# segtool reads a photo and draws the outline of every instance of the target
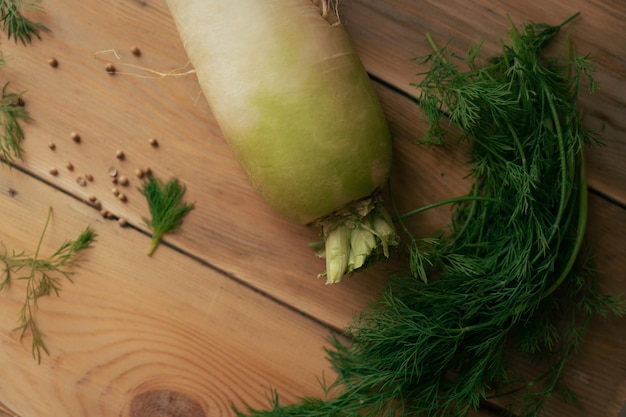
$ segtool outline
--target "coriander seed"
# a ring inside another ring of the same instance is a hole
[[[94,179],[92,175],[90,174],[85,174],[85,176],[84,176],[87,181],[92,182],[93,182]]]
[[[125,194],[121,193],[117,196],[120,201],[125,202],[127,201],[127,198]]]
[[[124,176],[123,175],[118,178],[118,183],[123,186],[127,186],[129,184],[129,180]]]
[[[57,68],[58,66],[58,60],[56,58],[52,57],[48,59],[48,64],[53,68]]]
[[[107,63],[105,67],[106,72],[110,74],[111,75],[115,74],[116,70],[112,63]]]
[[[123,151],[122,150],[118,150],[116,153],[116,158],[120,160],[123,160],[125,157],[125,155]]]
[[[158,143],[157,139],[153,137],[149,139],[149,144],[153,147],[158,147],[159,144]]]
[[[56,148],[56,146],[54,142],[49,142],[48,144],[48,148],[52,150],[55,150]]]
[[[67,162],[66,165],[65,164],[67,170],[72,171],[74,170],[74,167],[72,163],[71,162]]]
[[[79,186],[86,186],[87,182],[86,181],[83,177],[78,177],[77,176],[76,181]]]
[[[80,143],[81,141],[81,136],[76,132],[72,132],[70,135],[71,139],[76,143]]]
[[[134,45],[132,46],[131,46],[130,50],[133,55],[138,57],[139,56],[141,55],[141,52],[138,46]]]
[[[128,225],[128,221],[124,218],[119,218],[118,221],[119,226],[122,227],[126,227]]]
[[[97,197],[94,195],[92,195],[88,197],[88,201],[92,203],[95,203],[97,201]]]
[[[146,167],[142,169],[144,175],[146,176],[150,176],[152,173],[151,168],[147,167]]]
[[[116,188],[112,188],[112,194],[117,197],[117,195],[118,197],[120,193],[118,189]]]
[[[57,176],[58,174],[58,170],[55,168],[51,168],[49,171],[49,173],[53,176]]]
[[[101,216],[104,218],[108,218],[109,213],[107,209],[102,208],[100,211]]]
[[[136,177],[140,179],[144,177],[144,171],[142,169],[138,168],[136,168],[134,172]]]
[[[118,176],[117,175],[117,169],[114,167],[110,167],[108,171],[109,175],[109,176],[114,177]]]

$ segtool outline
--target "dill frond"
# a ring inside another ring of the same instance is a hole
[[[167,233],[172,233],[178,230],[182,224],[184,218],[194,207],[194,203],[183,203],[182,200],[187,188],[179,182],[177,178],[171,178],[165,183],[151,175],[139,190],[146,197],[151,215],[151,218],[143,218],[146,224],[153,232],[152,242],[147,255],[151,256],[158,245],[163,235]]]
[[[42,297],[54,294],[58,296],[61,289],[63,278],[71,282],[71,271],[67,269],[76,259],[79,253],[86,249],[90,248],[96,237],[96,233],[91,227],[87,227],[75,240],[65,241],[53,254],[46,258],[41,258],[39,253],[51,216],[52,210],[50,209],[34,255],[29,255],[25,252],[11,252],[3,245],[4,252],[0,254],[0,275],[3,279],[0,283],[0,291],[9,286],[11,281],[19,280],[26,281],[26,289],[25,300],[18,314],[19,325],[13,330],[20,331],[20,342],[29,333],[32,339],[32,355],[40,364],[43,353],[50,354],[44,340],[44,335],[38,326],[34,316],[38,300]],[[22,270],[26,271],[24,275],[19,274]]]
[[[25,10],[41,12],[43,10],[38,6],[39,0],[0,0],[0,24],[3,30],[7,35],[8,39],[14,38],[15,42],[20,42],[25,45],[32,42],[33,38],[41,39],[41,32],[49,29],[41,23],[35,22],[25,16],[23,12]]]
[[[2,129],[0,133],[0,159],[6,163],[11,164],[17,159],[22,160],[22,149],[21,145],[24,138],[24,133],[19,121],[29,121],[30,117],[24,106],[22,97],[23,93],[13,93],[7,92],[8,83],[2,88],[2,95],[0,99],[0,125]]]

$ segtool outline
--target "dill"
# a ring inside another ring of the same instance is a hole
[[[2,29],[7,35],[8,39],[13,38],[15,42],[20,42],[25,45],[32,42],[33,38],[41,39],[41,31],[48,31],[47,27],[26,17],[23,12],[24,10],[41,12],[43,10],[38,6],[39,0],[0,0],[0,22]]]
[[[159,244],[163,235],[167,233],[172,233],[178,230],[182,224],[183,219],[186,214],[194,208],[194,203],[183,203],[182,199],[186,191],[186,187],[179,183],[178,179],[172,178],[165,183],[151,175],[139,190],[146,197],[151,215],[151,218],[144,218],[144,222],[152,229],[153,233],[152,241],[148,253],[151,256]]]
[[[4,251],[0,255],[0,263],[2,267],[0,271],[0,291],[9,286],[12,281],[26,281],[26,289],[25,300],[19,312],[19,325],[13,330],[20,331],[20,342],[29,332],[32,338],[32,354],[39,364],[43,353],[50,354],[44,340],[44,335],[38,326],[34,316],[38,300],[53,293],[58,296],[61,289],[61,279],[65,278],[71,282],[71,273],[67,268],[75,261],[78,254],[84,250],[90,247],[96,236],[95,232],[91,227],[87,227],[75,240],[67,240],[51,255],[46,258],[40,258],[40,250],[52,213],[52,209],[50,209],[34,255],[30,255],[25,252],[11,252],[3,245]],[[22,269],[26,271],[24,275],[18,275]]]
[[[409,260],[408,272],[394,276],[379,298],[349,326],[350,347],[335,340],[327,351],[330,363],[338,375],[324,399],[306,398],[297,404],[282,406],[274,395],[270,411],[247,410],[257,416],[399,416],[462,417],[494,397],[516,395],[510,411],[522,417],[539,417],[545,402],[555,394],[577,403],[576,395],[560,378],[570,356],[580,349],[584,333],[592,315],[624,314],[626,307],[618,297],[602,294],[585,235],[588,207],[584,149],[599,140],[582,125],[577,103],[584,81],[589,91],[599,88],[592,76],[593,66],[589,56],[580,57],[569,43],[566,57],[549,57],[544,49],[570,19],[557,26],[540,24],[512,25],[499,55],[479,63],[480,45],[461,56],[439,47],[428,37],[434,51],[419,61],[430,66],[419,85],[418,102],[429,123],[424,142],[436,145],[451,137],[471,143],[470,177],[474,180],[468,195],[440,202],[455,205],[450,225],[431,238],[417,238],[403,225],[408,238]],[[525,380],[509,357],[526,358],[544,370],[532,380]],[[423,211],[419,209],[398,217],[398,221]]]
[[[22,97],[23,93],[15,93],[7,92],[7,88],[8,84],[5,84],[2,90],[2,94],[0,98],[0,125],[3,129],[0,133],[0,156],[3,161],[8,164],[12,164],[17,159],[22,159],[22,151],[21,144],[24,138],[24,133],[19,121],[30,121],[30,117],[24,106]]]

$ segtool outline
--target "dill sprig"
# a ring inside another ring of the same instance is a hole
[[[1,160],[8,164],[12,164],[17,159],[22,159],[22,149],[21,145],[24,138],[24,133],[19,121],[29,121],[30,117],[24,106],[22,97],[23,93],[15,93],[7,92],[8,83],[4,85],[0,99],[0,125],[2,128],[0,135],[0,152]]]
[[[61,289],[63,277],[71,282],[71,272],[67,268],[75,261],[78,254],[84,250],[90,247],[96,236],[95,232],[91,227],[87,227],[75,240],[67,240],[51,255],[46,258],[40,258],[40,251],[45,234],[51,218],[52,210],[50,209],[34,255],[30,255],[25,252],[9,252],[3,243],[4,252],[0,254],[0,263],[2,267],[0,274],[0,291],[10,285],[11,281],[20,280],[26,281],[26,288],[25,301],[19,312],[18,318],[19,324],[14,330],[20,331],[20,342],[29,332],[32,338],[32,354],[39,364],[43,353],[50,354],[44,340],[44,335],[35,321],[35,312],[38,300],[53,293],[58,296]],[[23,275],[17,275],[23,270],[27,272]]]
[[[151,175],[139,190],[146,197],[151,215],[151,218],[144,218],[144,222],[153,230],[152,242],[147,255],[151,256],[159,244],[163,235],[167,233],[172,233],[178,230],[182,224],[184,216],[195,207],[193,203],[183,203],[182,200],[187,188],[179,182],[177,178],[172,178],[164,183],[157,178]]]
[[[20,42],[25,45],[32,42],[33,38],[41,39],[41,31],[48,31],[47,27],[40,23],[32,21],[23,14],[23,10],[27,10],[40,12],[43,10],[38,6],[39,0],[0,0],[0,22],[2,29],[7,35],[8,39],[14,38],[15,42]]]
[[[502,42],[500,55],[479,63],[480,45],[461,56],[439,47],[428,37],[434,51],[419,61],[431,66],[417,86],[420,92],[417,99],[429,123],[425,143],[440,143],[458,131],[457,141],[470,141],[472,186],[468,195],[441,202],[455,205],[450,225],[432,237],[418,239],[405,227],[409,250],[408,272],[393,277],[382,295],[347,328],[352,343],[347,347],[335,339],[328,351],[330,363],[339,376],[324,399],[307,398],[294,405],[282,406],[274,395],[271,411],[248,410],[257,416],[399,416],[462,417],[493,397],[516,395],[512,411],[521,417],[538,417],[546,401],[556,393],[570,402],[578,399],[560,378],[569,358],[580,349],[584,334],[592,315],[624,314],[626,307],[621,299],[601,293],[585,235],[588,210],[584,148],[597,142],[597,138],[582,125],[577,103],[584,79],[590,91],[599,87],[592,78],[593,66],[588,56],[580,57],[569,43],[567,57],[548,57],[544,49],[570,19],[558,26],[531,23],[518,28],[511,23],[507,43]],[[509,358],[528,359],[543,371],[528,381]]]

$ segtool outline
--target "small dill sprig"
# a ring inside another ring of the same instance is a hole
[[[17,159],[22,159],[22,142],[24,138],[24,133],[19,121],[26,121],[30,120],[30,116],[25,108],[23,98],[23,93],[12,93],[7,91],[8,83],[4,85],[0,99],[0,125],[2,129],[0,133],[0,159],[10,165]]]
[[[67,269],[76,259],[78,254],[84,250],[90,248],[96,237],[96,233],[91,227],[87,227],[75,240],[67,240],[51,255],[46,258],[40,258],[40,251],[45,234],[51,218],[52,209],[50,209],[34,255],[30,255],[25,252],[9,252],[3,243],[4,252],[0,254],[1,276],[0,291],[9,286],[12,280],[26,281],[26,289],[25,300],[19,312],[18,319],[19,325],[13,330],[20,331],[20,342],[29,332],[32,338],[32,354],[39,364],[43,353],[50,354],[44,340],[44,335],[38,326],[34,316],[38,300],[53,293],[58,296],[61,289],[63,278],[71,282],[71,272]],[[17,275],[23,270],[27,272],[23,275]]]
[[[187,188],[179,182],[177,178],[170,178],[166,183],[151,175],[139,190],[146,197],[151,215],[151,218],[144,218],[144,222],[153,232],[152,242],[147,255],[151,256],[159,244],[163,235],[167,233],[172,233],[178,230],[182,224],[184,218],[194,207],[194,203],[183,203],[182,200]]]
[[[41,32],[50,30],[45,25],[31,20],[24,15],[22,11],[27,10],[41,12],[42,8],[38,6],[39,0],[0,0],[0,22],[2,29],[7,35],[8,39],[14,38],[15,42],[20,42],[25,45],[32,42],[33,38],[41,39]]]

